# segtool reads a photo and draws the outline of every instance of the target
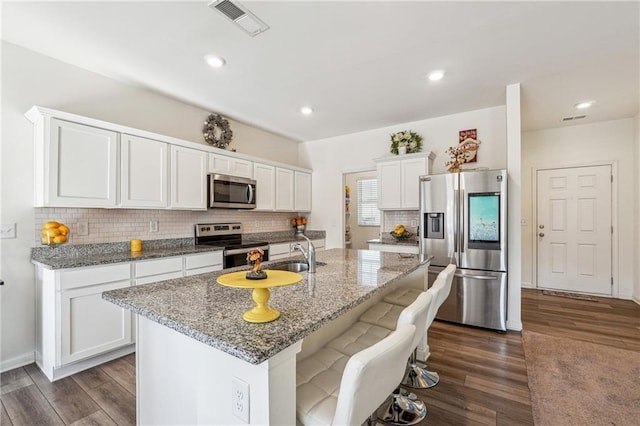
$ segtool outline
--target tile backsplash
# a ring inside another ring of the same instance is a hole
[[[397,224],[403,224],[412,233],[416,234],[416,230],[419,223],[419,212],[417,211],[401,210],[403,211],[383,211],[383,222],[381,228],[382,233],[385,234],[393,230]]]
[[[70,227],[70,244],[89,244],[128,241],[134,238],[146,240],[193,237],[194,231],[193,225],[197,223],[230,222],[242,222],[244,233],[286,231],[291,229],[289,221],[296,214],[291,212],[266,212],[226,210],[190,211],[162,210],[114,209],[64,208],[35,208],[35,245],[40,245],[41,239],[40,232],[43,223],[53,220],[63,223]],[[85,236],[78,235],[78,222],[88,221],[89,234]],[[150,222],[158,221],[158,232],[150,232]]]

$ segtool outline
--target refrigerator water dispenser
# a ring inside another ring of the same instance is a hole
[[[424,238],[433,239],[444,239],[444,213],[435,213],[432,212],[424,214],[425,229],[425,233]]]

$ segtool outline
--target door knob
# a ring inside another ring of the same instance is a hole
[[[541,229],[544,229],[544,225],[539,225],[540,230]]]
[[[543,233],[539,233],[539,237],[544,237],[545,234]]]

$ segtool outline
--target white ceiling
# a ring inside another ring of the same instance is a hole
[[[523,129],[529,130],[564,126],[560,118],[579,114],[573,107],[579,101],[593,99],[597,102],[577,124],[635,116],[639,112],[640,2],[434,2],[240,1],[271,28],[253,39],[204,2],[2,2],[2,39],[89,70],[157,91],[203,108],[302,141],[323,138],[504,104],[506,85],[522,82]],[[207,53],[224,56],[228,66],[214,71],[202,59]],[[445,79],[435,84],[425,77],[433,69],[446,69]],[[308,104],[316,110],[312,116],[301,116],[299,108]]]

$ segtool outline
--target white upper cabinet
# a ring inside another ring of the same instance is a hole
[[[207,206],[206,189],[207,161],[207,153],[202,151],[173,145],[171,148],[171,208],[177,209],[198,210],[206,210]]]
[[[254,178],[254,169],[253,162],[251,161],[213,153],[209,153],[209,173],[213,173],[241,177],[250,178]]]
[[[275,170],[274,166],[254,162],[254,178],[256,181],[256,210],[273,211],[275,210],[276,202],[276,191]]]
[[[311,211],[312,197],[311,199],[312,189],[311,173],[296,171],[294,173],[294,187],[295,191],[294,196],[294,210],[298,212],[307,212]]]
[[[43,118],[37,125],[41,129],[40,137],[36,133],[36,167],[41,167],[36,174],[36,206],[85,207],[115,207],[117,202],[117,186],[118,180],[117,171],[119,134],[115,132],[99,128],[56,119]]]
[[[276,211],[294,211],[294,170],[282,168],[276,166]]]
[[[431,167],[431,162],[433,158],[433,153],[427,153],[410,154],[397,157],[380,159],[377,160],[378,188],[378,206],[380,210],[419,210],[419,176],[429,174]]]
[[[130,135],[123,134],[121,144],[121,205],[125,207],[146,208],[166,208],[168,204],[168,173],[168,144],[163,142],[153,140]]]

